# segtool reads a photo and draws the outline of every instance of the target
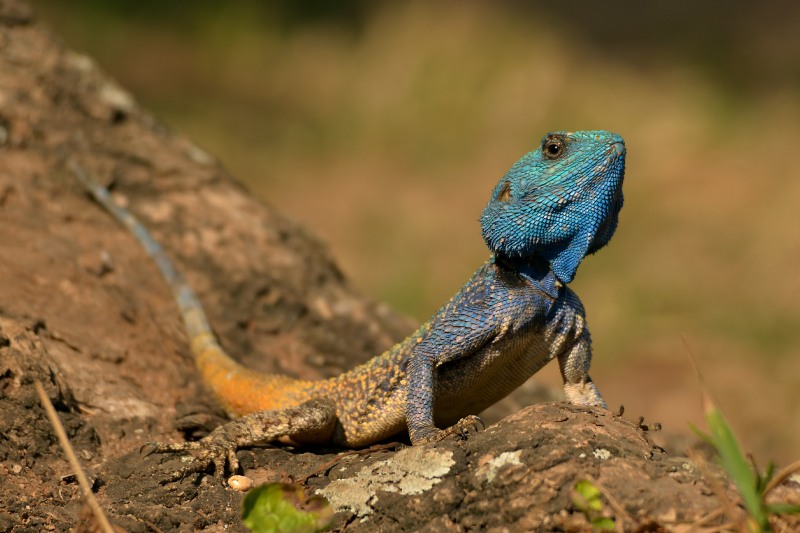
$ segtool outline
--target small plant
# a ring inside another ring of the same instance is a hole
[[[708,393],[703,391],[704,411],[710,434],[706,434],[690,423],[691,428],[697,435],[717,449],[721,465],[735,483],[748,514],[747,527],[751,532],[761,532],[772,531],[769,519],[770,515],[785,514],[800,514],[800,505],[788,504],[770,504],[765,501],[768,493],[795,471],[800,470],[800,461],[794,463],[776,474],[774,465],[771,461],[764,472],[760,472],[754,462],[746,458],[729,424]]]
[[[614,531],[616,525],[614,520],[605,515],[605,506],[602,493],[598,487],[588,480],[584,479],[577,482],[573,490],[572,497],[573,505],[586,516],[587,520],[591,523],[594,530],[599,531]]]
[[[324,498],[316,496],[309,498],[306,494],[302,486],[294,484],[271,483],[256,487],[247,493],[242,504],[242,520],[244,525],[255,533],[313,533],[325,530],[329,527],[333,517],[333,511],[328,502]]]

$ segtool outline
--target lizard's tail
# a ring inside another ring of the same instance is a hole
[[[114,202],[108,190],[87,176],[80,166],[72,162],[69,167],[97,201],[132,233],[155,263],[171,289],[180,311],[196,365],[206,386],[211,389],[225,409],[232,415],[240,415],[261,410],[288,407],[301,401],[295,398],[305,383],[281,375],[257,373],[239,364],[223,351],[212,331],[202,306],[196,294],[157,241],[152,236],[145,226],[128,211]]]

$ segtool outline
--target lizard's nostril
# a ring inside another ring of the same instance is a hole
[[[511,188],[509,182],[505,181],[502,187],[497,196],[497,201],[504,202],[508,202],[511,198]]]

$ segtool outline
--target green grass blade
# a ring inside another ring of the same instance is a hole
[[[767,512],[774,514],[800,514],[800,505],[796,504],[782,503],[777,503],[775,504],[768,504],[766,507]]]
[[[729,424],[720,411],[709,399],[706,403],[706,419],[710,429],[712,441],[717,449],[723,467],[731,477],[738,488],[746,509],[756,524],[763,530],[769,530],[769,524],[766,511],[763,506],[761,494],[757,490],[757,478],[741,450],[738,442],[731,429]]]

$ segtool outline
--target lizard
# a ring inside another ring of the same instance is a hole
[[[109,190],[87,176],[74,161],[70,167],[92,196],[132,233],[156,264],[174,294],[201,380],[232,418],[196,442],[151,443],[150,452],[193,452],[193,457],[180,474],[206,471],[212,465],[223,479],[226,465],[232,473],[240,466],[235,453],[239,448],[277,440],[300,444],[327,444],[358,449],[407,431],[412,445],[431,443],[464,432],[480,423],[477,414],[514,390],[552,359],[558,360],[567,400],[575,405],[607,407],[590,375],[591,341],[581,300],[569,287],[583,258],[605,246],[614,234],[622,204],[626,148],[621,136],[606,131],[548,132],[537,147],[522,157],[499,179],[481,216],[481,232],[491,255],[456,294],[412,334],[382,354],[349,371],[325,380],[298,380],[282,375],[255,372],[238,363],[220,347],[198,297],[161,246],[131,212],[113,202]]]

